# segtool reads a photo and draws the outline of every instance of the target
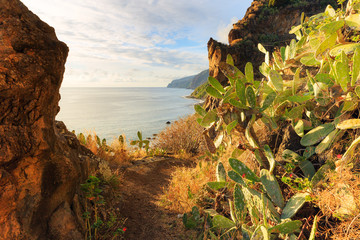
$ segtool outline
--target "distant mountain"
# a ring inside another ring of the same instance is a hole
[[[189,88],[190,84],[192,80],[196,75],[192,75],[194,76],[190,76],[174,80],[170,83],[169,83],[167,87],[170,88]]]
[[[174,80],[166,87],[170,88],[181,88],[194,89],[206,82],[208,82],[207,81],[209,74],[209,70],[205,70],[199,73],[199,74],[182,78]]]

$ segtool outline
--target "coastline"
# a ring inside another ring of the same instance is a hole
[[[198,101],[198,102],[193,104],[193,106],[198,105],[202,106],[204,104],[205,100],[206,99],[201,99],[194,97],[190,95],[188,96],[184,96],[184,98],[189,99],[190,99]]]

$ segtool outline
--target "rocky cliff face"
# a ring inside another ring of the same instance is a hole
[[[64,66],[68,52],[67,46],[58,40],[53,29],[28,10],[19,0],[0,0],[0,174],[0,239],[81,239],[83,234],[81,215],[81,206],[78,194],[78,185],[86,180],[91,163],[90,152],[80,146],[74,135],[68,132],[63,124],[55,122],[55,117],[59,110],[58,103],[60,98],[59,91],[65,69]]]
[[[219,63],[226,60],[226,55],[231,54],[235,64],[242,72],[247,62],[251,62],[254,66],[254,70],[259,76],[258,68],[264,60],[264,54],[259,51],[257,47],[258,43],[262,43],[271,53],[275,46],[282,46],[291,41],[296,36],[288,34],[292,26],[300,24],[300,16],[303,11],[307,17],[325,10],[326,6],[329,4],[335,5],[336,1],[332,0],[303,0],[275,1],[278,3],[273,7],[268,7],[268,0],[254,0],[248,9],[243,19],[234,24],[232,29],[228,34],[229,45],[222,44],[211,38],[208,43],[208,52],[210,76],[217,78],[223,85],[227,85],[227,79],[218,67]],[[210,108],[214,103],[212,98],[208,98],[205,107]]]

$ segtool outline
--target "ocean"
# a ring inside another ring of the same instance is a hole
[[[150,137],[164,129],[167,125],[167,121],[173,122],[181,117],[194,113],[193,105],[200,101],[194,99],[184,98],[191,94],[192,90],[176,88],[159,88],[60,88],[61,97],[60,104],[60,111],[55,119],[65,122],[69,131],[75,130],[76,134],[94,132],[101,138],[106,138],[109,143],[123,133],[129,141],[137,139],[137,131],[141,131],[144,138]]]

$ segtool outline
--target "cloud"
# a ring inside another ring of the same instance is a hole
[[[218,39],[217,40],[223,43],[228,44],[228,35],[233,26],[233,24],[237,22],[239,18],[233,17],[230,23],[226,25],[225,24],[218,27],[217,35]]]
[[[68,86],[89,84],[93,86],[115,84],[122,81],[128,85],[141,83],[145,83],[143,71],[150,75],[148,80],[152,86],[154,82],[163,86],[173,78],[195,74],[208,67],[206,43],[208,39],[216,34],[222,40],[233,19],[228,18],[243,15],[252,0],[241,1],[225,0],[205,0],[189,1],[181,0],[177,1],[169,0],[104,0],[100,1],[86,0],[79,1],[67,0],[22,0],[25,4],[41,18],[55,28],[58,38],[67,43],[70,49],[64,83]],[[153,79],[151,73],[156,71],[160,80]],[[130,76],[128,69],[140,69]],[[94,71],[94,62],[97,69],[106,69],[103,71]],[[158,71],[164,71],[160,75]],[[111,78],[117,79],[111,82]]]

